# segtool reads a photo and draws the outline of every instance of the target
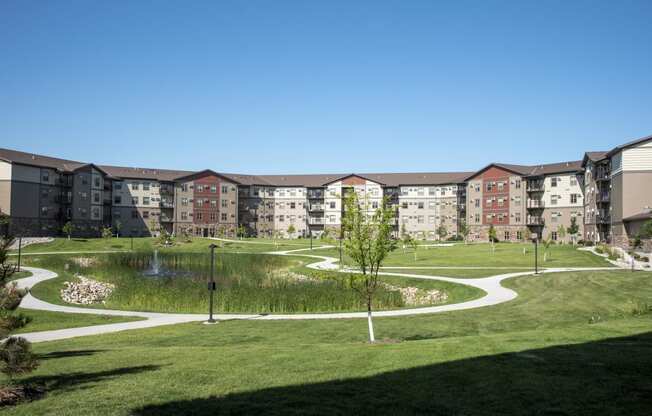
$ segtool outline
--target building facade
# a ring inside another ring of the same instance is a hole
[[[652,213],[652,135],[603,152],[586,152],[584,160],[531,166],[493,163],[476,172],[336,174],[312,175],[252,175],[220,173],[212,170],[186,171],[96,165],[0,148],[0,211],[11,217],[10,232],[22,235],[59,235],[64,224],[73,223],[75,236],[98,236],[105,226],[124,236],[155,236],[163,230],[173,234],[186,233],[198,236],[235,236],[238,227],[253,236],[296,238],[320,235],[327,232],[336,237],[340,235],[346,195],[355,192],[371,214],[386,201],[395,209],[394,235],[408,234],[417,239],[431,240],[446,239],[458,235],[461,227],[467,226],[470,241],[487,241],[492,226],[499,241],[523,241],[534,235],[557,242],[581,238],[596,242],[608,242],[625,246]]]

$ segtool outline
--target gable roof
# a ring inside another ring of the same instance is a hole
[[[576,161],[571,161],[556,163],[534,166],[532,170],[528,176],[543,176],[553,174],[567,173],[578,172],[582,170],[582,165],[583,161],[578,160]]]
[[[204,169],[204,170],[193,172],[189,174],[177,177],[174,179],[177,181],[187,180],[205,175],[214,175],[233,182],[239,185],[239,182],[235,180],[220,173],[214,171],[210,169]]]
[[[112,177],[118,179],[146,179],[164,181],[174,181],[176,178],[194,173],[193,171],[171,170],[166,169],[146,168],[127,167],[104,165],[99,166]]]
[[[524,176],[528,175],[531,171],[533,167],[522,165],[509,164],[499,163],[490,163],[488,165],[466,177],[465,180],[469,180],[479,175],[483,172],[493,167],[497,167],[504,170]]]
[[[623,150],[643,143],[648,141],[652,141],[652,135],[641,138],[632,141],[616,147],[608,152],[606,156],[609,157]]]

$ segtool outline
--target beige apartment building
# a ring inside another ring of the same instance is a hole
[[[500,241],[524,241],[533,234],[557,241],[569,241],[572,237],[568,231],[574,220],[580,230],[576,238],[625,246],[652,214],[652,135],[602,152],[586,152],[583,160],[539,165],[490,164],[476,172],[277,175],[254,175],[221,173],[211,170],[189,171],[97,165],[0,148],[0,212],[11,216],[10,232],[19,235],[59,235],[64,224],[71,221],[78,236],[98,236],[106,226],[125,236],[155,235],[164,230],[170,233],[188,233],[199,236],[234,235],[240,225],[249,235],[292,238],[319,236],[325,231],[340,236],[345,195],[354,191],[366,204],[370,214],[386,200],[396,211],[394,234],[397,238],[404,232],[417,239],[434,240],[456,236],[462,224],[467,224],[471,241],[487,241],[489,229],[493,226]]]

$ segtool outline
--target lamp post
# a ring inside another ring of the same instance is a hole
[[[131,251],[133,251],[133,232],[130,237]]]
[[[313,248],[313,239],[312,230],[309,230],[310,242],[310,250],[314,249]]]
[[[535,248],[535,274],[538,274],[538,238],[537,234],[533,234],[532,240]]]
[[[342,262],[342,238],[340,235],[339,244],[339,261],[340,269],[341,269],[343,265]]]
[[[18,253],[18,258],[17,271],[20,272],[21,266],[21,260],[22,242],[22,236],[23,235],[19,236]]]
[[[214,279],[214,252],[217,245],[212,244],[209,246],[211,253],[210,280],[208,284],[209,296],[209,318],[207,323],[217,323],[213,318],[213,307],[214,293],[216,289],[216,285]]]

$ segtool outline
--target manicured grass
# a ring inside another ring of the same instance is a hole
[[[510,243],[499,243],[494,245],[482,243],[480,244],[458,244],[446,247],[439,247],[417,248],[416,261],[413,249],[403,250],[399,248],[390,254],[383,265],[388,266],[494,266],[520,268],[534,268],[534,248],[532,244]],[[613,266],[604,259],[589,252],[579,250],[571,245],[555,245],[550,248],[547,261],[543,261],[544,256],[543,247],[539,246],[538,257],[540,267],[608,267]],[[314,250],[314,254],[325,255],[339,258],[339,251],[335,249]],[[345,263],[351,264],[351,260],[344,256]]]
[[[11,281],[24,278],[29,277],[33,274],[32,273],[28,271],[21,271],[15,273],[10,277],[9,281]]]
[[[520,269],[513,268],[463,269],[436,268],[430,269],[413,269],[389,268],[387,269],[382,269],[381,272],[400,273],[413,274],[429,276],[438,276],[460,278],[480,278],[517,272],[533,271],[533,269],[520,268]]]
[[[87,326],[109,324],[123,322],[128,322],[141,320],[144,318],[134,317],[127,317],[107,316],[88,314],[74,314],[18,308],[17,312],[32,319],[31,322],[25,326],[14,332],[14,334],[52,330]]]
[[[186,324],[38,344],[33,349],[43,357],[41,367],[21,381],[46,384],[49,393],[42,399],[3,410],[8,415],[143,415],[284,414],[486,414],[517,415],[529,414],[582,415],[608,414],[647,415],[652,413],[650,370],[652,366],[652,316],[644,306],[652,297],[652,274],[611,271],[552,274],[514,279],[505,283],[520,294],[514,301],[482,309],[422,316],[375,319],[377,337],[393,340],[375,346],[367,344],[365,320],[301,321],[268,321],[236,320],[213,326]]]

